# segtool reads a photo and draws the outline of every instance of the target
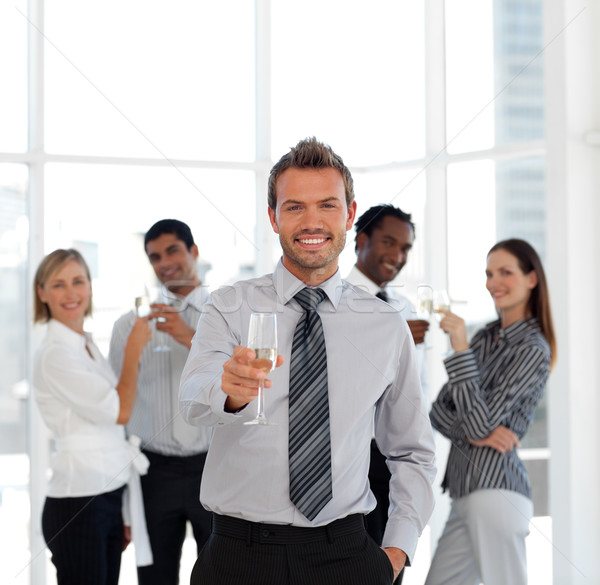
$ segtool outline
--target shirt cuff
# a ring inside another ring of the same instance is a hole
[[[233,412],[227,412],[225,409],[225,403],[228,396],[219,388],[214,393],[211,402],[211,409],[213,413],[219,420],[216,426],[222,426],[240,418],[242,412],[243,412],[247,405]]]
[[[472,350],[468,349],[454,354],[444,360],[445,367],[448,375],[449,381],[453,383],[459,382],[478,377],[479,375],[479,370],[478,365]]]
[[[406,566],[411,566],[416,551],[419,535],[416,527],[401,526],[394,526],[395,523],[388,521],[381,547],[384,548],[393,547],[401,550],[407,555]]]

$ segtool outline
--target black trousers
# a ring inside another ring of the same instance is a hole
[[[386,458],[382,455],[377,446],[375,439],[371,441],[371,454],[369,474],[369,480],[371,489],[377,501],[376,508],[366,516],[367,526],[367,531],[377,544],[381,545],[388,518],[389,500],[389,483],[391,476],[386,463]],[[401,585],[404,572],[403,568],[393,585]]]
[[[144,451],[150,462],[148,473],[141,477],[142,488],[148,532],[153,554],[154,563],[146,567],[138,567],[138,585],[178,585],[179,579],[181,553],[186,534],[187,522],[191,524],[198,551],[200,550],[210,535],[211,515],[199,502],[200,483],[206,458],[206,453],[185,457],[167,456]]]
[[[392,585],[393,569],[385,552],[370,538],[365,529],[363,515],[354,515],[334,522],[325,527],[310,528],[254,523],[226,516],[213,515],[213,532],[200,554],[192,572],[190,585],[349,585]]]
[[[46,498],[42,515],[42,529],[44,538],[52,556],[52,561],[56,568],[58,585],[118,585],[123,541],[122,500],[124,487],[114,491],[90,497]]]

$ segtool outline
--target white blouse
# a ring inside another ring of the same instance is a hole
[[[152,565],[152,554],[146,528],[139,475],[147,472],[148,460],[139,450],[139,439],[132,437],[127,442],[124,427],[116,423],[120,407],[116,376],[88,333],[79,334],[56,320],[50,320],[46,335],[36,354],[33,379],[35,396],[43,419],[54,435],[55,449],[51,464],[53,471],[47,494],[52,497],[72,497],[91,496],[112,491],[127,484],[124,505],[125,522],[130,526],[135,543],[137,566]]]
[[[54,497],[74,497],[95,495],[115,490],[128,482],[131,471],[131,454],[126,440],[124,426],[116,424],[119,411],[119,398],[116,388],[117,380],[109,365],[93,342],[90,334],[79,334],[56,320],[50,320],[45,338],[36,354],[33,379],[35,395],[43,419],[54,435],[55,449],[51,464],[53,473],[48,489],[48,495]],[[86,344],[91,354],[86,350]]]

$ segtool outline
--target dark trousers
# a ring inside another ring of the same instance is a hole
[[[386,458],[382,455],[377,446],[375,440],[371,441],[371,454],[369,474],[369,480],[371,489],[377,501],[376,508],[366,516],[367,526],[367,531],[377,544],[381,545],[388,518],[389,500],[389,483],[391,476],[386,463]],[[403,568],[393,585],[401,585],[404,572]]]
[[[42,529],[44,538],[52,556],[52,561],[56,568],[58,585],[118,585],[123,541],[122,501],[124,487],[115,491],[90,497],[46,498],[42,515]]]
[[[354,515],[334,522],[325,527],[307,528],[255,523],[225,516],[213,515],[213,533],[202,550],[192,572],[190,585],[349,585],[392,585],[393,569],[385,552],[370,538],[365,529],[363,515]]]
[[[154,561],[152,565],[145,567],[138,567],[138,585],[177,585],[179,581],[180,562],[182,549],[186,534],[187,522],[191,524],[198,551],[200,550],[210,535],[211,515],[199,502],[200,483],[206,457],[205,453],[187,457],[167,456],[144,451],[150,462],[148,473],[141,478],[146,520]]]

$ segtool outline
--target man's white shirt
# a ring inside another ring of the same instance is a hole
[[[383,291],[387,294],[388,302],[397,309],[406,321],[418,319],[414,304],[406,297],[398,292],[397,287],[392,285],[382,288],[374,282],[363,273],[354,265],[347,277],[344,279],[355,286],[365,290],[375,296],[378,293]],[[426,366],[425,343],[415,345],[418,363],[419,375],[423,392],[426,399],[428,398],[428,389],[426,371]]]

